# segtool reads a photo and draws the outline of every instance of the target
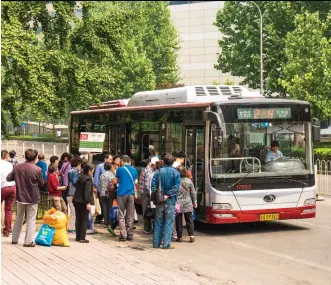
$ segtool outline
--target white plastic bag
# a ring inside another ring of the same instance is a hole
[[[95,205],[91,205],[90,212],[91,216],[93,216],[95,214],[96,210],[96,206]]]

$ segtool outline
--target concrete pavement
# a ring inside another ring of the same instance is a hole
[[[244,285],[326,285],[331,284],[331,227],[330,223],[331,199],[317,203],[317,217],[313,219],[278,222],[267,222],[252,224],[246,224],[215,226],[197,225],[196,235],[196,241],[193,245],[188,242],[174,243],[177,248],[173,251],[158,251],[151,249],[151,237],[138,230],[136,232],[135,243],[139,250],[134,249],[132,245],[128,246],[120,245],[123,252],[154,264],[161,264],[164,268],[191,278],[195,276],[199,278],[199,282],[211,284]],[[106,234],[100,234],[95,237],[107,244],[118,243]]]
[[[88,237],[92,243],[82,245],[71,240],[71,248],[53,247],[49,248],[39,247],[33,249],[10,245],[10,240],[2,238],[2,284],[111,284],[115,282],[121,284],[181,284],[264,285],[326,285],[331,284],[331,228],[330,223],[331,199],[317,203],[317,217],[313,219],[278,222],[267,222],[248,224],[214,226],[198,224],[195,235],[197,241],[191,245],[186,237],[183,243],[173,243],[177,247],[173,250],[153,249],[151,243],[152,235],[143,234],[141,222],[135,231],[134,241],[121,243],[115,238],[110,236],[102,226],[97,226],[98,234]],[[51,279],[61,273],[61,278]]]

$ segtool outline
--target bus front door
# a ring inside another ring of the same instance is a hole
[[[113,155],[121,155],[125,154],[126,131],[126,130],[125,126],[114,125],[110,125],[108,129],[109,153]]]
[[[204,126],[185,126],[185,152],[186,156],[185,163],[186,168],[190,170],[192,174],[192,180],[194,185],[197,192],[197,197],[198,207],[195,211],[196,217],[199,220],[205,220],[205,204],[204,181]]]

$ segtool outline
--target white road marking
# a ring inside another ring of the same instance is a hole
[[[284,254],[265,249],[260,248],[255,246],[249,245],[245,243],[234,241],[231,242],[233,243],[244,248],[251,249],[255,251],[257,251],[263,254],[267,254],[270,255],[289,260],[311,267],[317,268],[323,270],[330,272],[331,272],[331,267],[324,266],[316,263],[310,262],[309,261]]]

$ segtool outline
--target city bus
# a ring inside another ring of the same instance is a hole
[[[185,166],[192,171],[193,180],[197,193],[198,207],[195,211],[197,221],[214,224],[236,223],[292,219],[313,218],[316,214],[316,190],[312,146],[313,141],[319,141],[320,129],[318,120],[311,118],[309,103],[304,101],[266,98],[258,93],[250,91],[243,86],[209,85],[196,85],[163,90],[136,92],[130,99],[105,102],[98,105],[92,105],[89,109],[71,112],[70,125],[70,153],[81,154],[80,145],[81,133],[100,133],[105,136],[99,153],[93,153],[95,161],[102,161],[102,153],[128,155],[135,160],[135,168],[140,169],[145,167],[149,154],[148,147],[153,144],[156,154],[161,158],[166,154],[182,150],[185,154]],[[273,141],[278,142],[282,157],[276,160],[265,161]]]

